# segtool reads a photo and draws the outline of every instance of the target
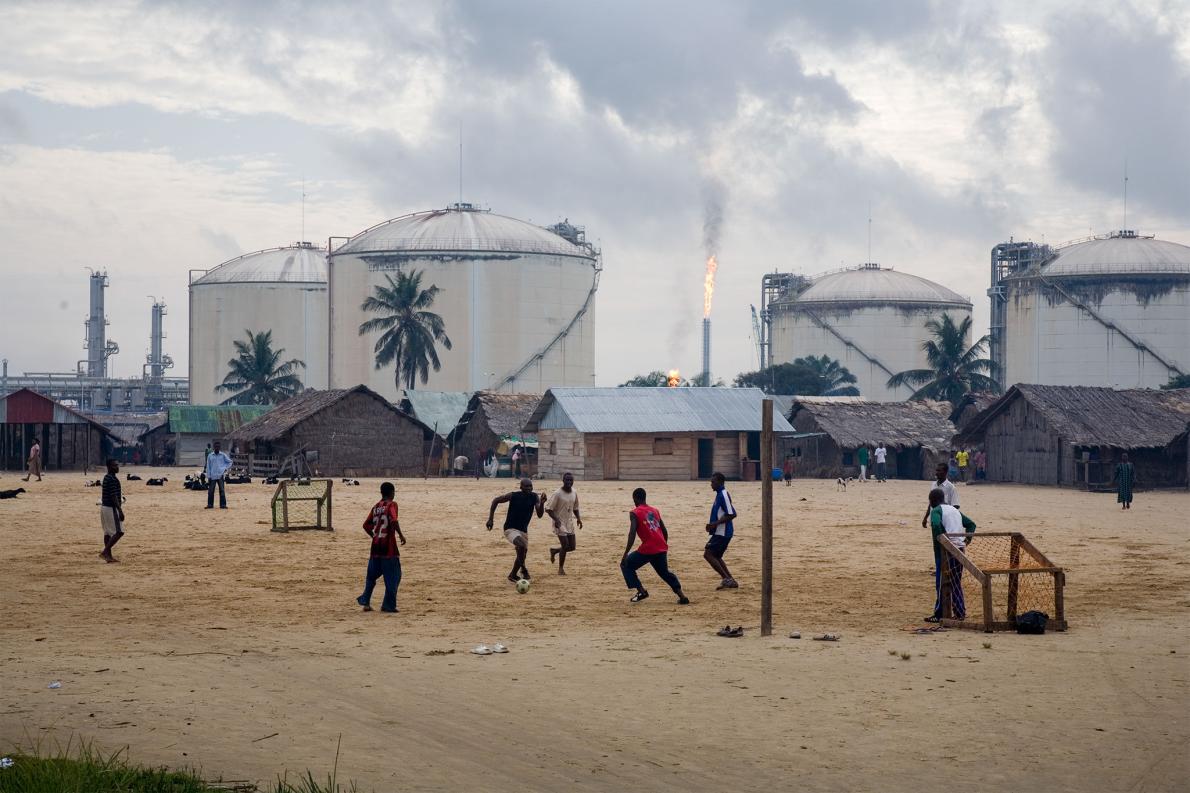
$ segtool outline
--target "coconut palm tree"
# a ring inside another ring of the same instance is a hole
[[[925,327],[933,337],[922,344],[929,368],[907,370],[896,374],[887,381],[887,387],[895,388],[907,385],[917,389],[908,399],[935,399],[957,405],[965,394],[975,391],[996,392],[1000,387],[995,378],[995,365],[992,360],[983,356],[989,341],[989,336],[985,335],[969,347],[965,344],[973,321],[968,315],[957,325],[947,312],[938,318],[927,321]]]
[[[359,334],[363,335],[376,331],[383,331],[374,346],[376,370],[396,362],[395,381],[398,387],[413,389],[418,378],[423,385],[428,382],[429,370],[439,371],[441,366],[436,347],[439,343],[449,351],[453,346],[445,331],[442,316],[429,311],[441,290],[434,284],[422,290],[421,283],[423,272],[414,270],[408,273],[397,271],[396,278],[386,275],[387,285],[374,286],[374,294],[366,298],[360,307],[365,311],[382,315],[368,320],[359,326]]]
[[[817,378],[818,389],[815,395],[822,396],[859,396],[860,392],[856,386],[857,378],[837,360],[824,355],[818,357],[808,356],[793,360],[793,367],[804,367],[813,373]]]
[[[215,390],[234,393],[221,404],[260,405],[272,405],[277,404],[300,392],[304,386],[296,373],[297,369],[306,367],[305,362],[295,359],[280,361],[285,349],[273,350],[271,330],[255,333],[246,329],[247,339],[233,341],[237,356],[228,361],[229,372]]]

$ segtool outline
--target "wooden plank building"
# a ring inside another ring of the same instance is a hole
[[[245,453],[280,459],[303,450],[317,452],[317,461],[311,464],[321,476],[378,477],[401,477],[424,476],[426,468],[426,457],[434,431],[422,422],[396,408],[383,397],[363,385],[348,389],[308,390],[287,400],[264,415],[240,427],[226,436],[226,442],[236,443]]]
[[[233,431],[244,424],[266,414],[271,406],[199,405],[170,405],[167,410],[167,419],[165,424],[144,433],[140,437],[150,461],[156,464],[191,466],[200,466],[204,465],[206,446],[217,440],[222,441]],[[224,451],[230,452],[230,445]]]
[[[1127,452],[1135,468],[1137,487],[1186,487],[1190,478],[1187,465],[1190,454],[1190,389],[1160,390],[1141,389],[1121,390],[1099,387],[1017,384],[965,426],[955,442],[983,447],[987,455],[987,477],[989,481],[1085,487],[1095,489],[1109,489],[1120,454]]]
[[[761,403],[765,395],[758,389],[716,388],[554,388],[546,392],[526,425],[526,431],[538,435],[540,474],[554,478],[571,471],[577,479],[690,480],[706,478],[716,470],[733,479],[757,475],[760,453]],[[786,419],[774,413],[774,433],[788,433],[792,430]]]
[[[0,398],[0,470],[20,471],[25,469],[30,449],[35,439],[40,442],[43,471],[47,471],[101,467],[112,448],[111,431],[104,425],[70,408],[29,389],[20,389]]]

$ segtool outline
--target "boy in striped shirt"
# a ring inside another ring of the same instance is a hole
[[[118,541],[124,536],[123,525],[125,516],[122,507],[123,501],[120,482],[117,475],[119,470],[118,462],[113,459],[106,460],[107,472],[102,482],[100,514],[104,537],[104,548],[98,555],[108,563],[113,563],[119,561],[112,556],[112,550]]]
[[[723,560],[723,556],[734,534],[733,520],[738,517],[730,496],[725,487],[725,476],[720,472],[715,472],[711,478],[711,486],[716,495],[711,509],[710,520],[706,525],[706,530],[710,536],[704,550],[704,558],[722,579],[717,589],[739,588],[737,584]]]

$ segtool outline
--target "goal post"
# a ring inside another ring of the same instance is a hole
[[[938,543],[942,549],[941,590],[942,625],[949,627],[976,629],[987,632],[1015,630],[1017,617],[1029,611],[1042,611],[1049,617],[1047,629],[1059,631],[1067,630],[1064,598],[1065,570],[1052,562],[1019,532],[979,532],[960,535],[941,535]],[[965,538],[965,549],[960,550],[950,538],[960,536]]]
[[[329,479],[298,479],[280,481],[271,500],[272,531],[283,532],[293,530],[333,530],[332,517],[332,495],[333,481]]]

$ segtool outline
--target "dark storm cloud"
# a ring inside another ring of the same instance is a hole
[[[1155,19],[1137,11],[1126,24],[1087,11],[1053,19],[1049,27],[1051,42],[1044,55],[1045,78],[1041,90],[1041,108],[1055,131],[1051,158],[1055,169],[1070,185],[1101,194],[1106,206],[1122,205],[1124,164],[1127,159],[1131,203],[1182,219],[1190,216],[1190,68],[1177,56],[1174,36],[1158,32]]]

